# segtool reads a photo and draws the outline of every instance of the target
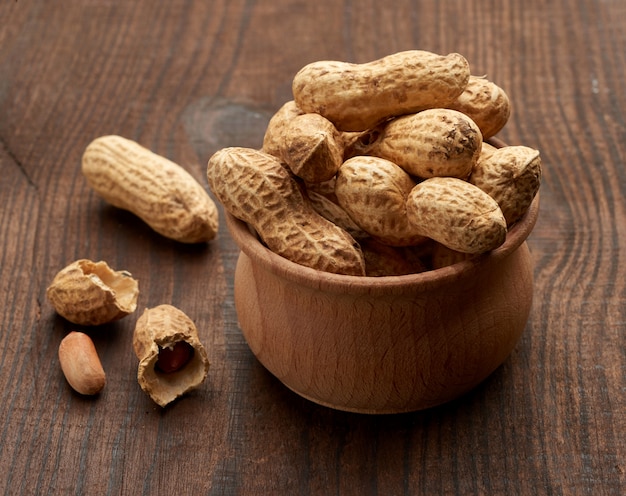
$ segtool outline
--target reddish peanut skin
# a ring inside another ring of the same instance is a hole
[[[194,351],[193,347],[184,341],[179,341],[172,346],[159,349],[159,356],[155,366],[159,370],[164,373],[173,373],[183,368],[190,360]]]
[[[292,87],[295,103],[303,112],[316,112],[327,118],[341,131],[361,131],[369,129],[390,117],[415,112],[429,108],[443,107],[459,96],[466,86],[470,76],[469,64],[463,56],[453,53],[445,56],[418,50],[411,50],[396,53],[368,63],[357,64],[335,61],[318,61],[304,66],[294,77]]]
[[[64,375],[67,381],[74,390],[83,395],[93,395],[97,394],[105,387],[106,381],[106,376],[102,366],[93,342],[89,336],[81,332],[72,331],[61,341],[58,352],[59,361]]]

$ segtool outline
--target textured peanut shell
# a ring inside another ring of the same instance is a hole
[[[391,117],[420,111],[429,108],[444,107],[458,97],[465,88],[470,76],[469,64],[464,57],[456,53],[442,55],[420,50],[410,50],[392,54],[377,60],[362,64],[358,64],[336,61],[317,61],[304,66],[294,77],[292,87],[294,99],[298,108],[305,112],[316,112],[326,117],[341,131],[364,131]]]
[[[82,325],[102,325],[122,318],[135,311],[139,292],[138,283],[128,271],[113,271],[105,261],[94,262],[86,259],[80,259],[70,264],[57,273],[46,291],[47,297],[54,307],[57,313],[72,323]]]
[[[275,113],[271,118],[266,128],[261,151],[280,158],[281,154],[281,148],[286,128],[293,119],[303,113],[297,106],[295,101],[291,100],[283,104]]]
[[[184,312],[173,306],[165,304],[152,308],[146,309],[137,321],[133,336],[133,346],[135,353],[139,360],[137,378],[142,390],[150,396],[154,402],[163,407],[190,391],[200,386],[206,379],[210,364],[205,349],[200,341],[196,327],[193,322]],[[193,354],[190,361],[181,369],[170,373],[162,373],[156,367],[160,349],[172,346],[181,341],[189,344],[193,349]]]
[[[251,148],[231,147],[219,150],[210,158],[207,168],[207,178],[212,191],[228,212],[252,226],[270,250],[294,262],[322,271],[351,275],[365,275],[364,261],[360,248],[354,238],[344,230],[323,217],[314,210],[308,199],[304,197],[299,186],[287,170],[276,157]]]
[[[483,77],[471,76],[465,89],[456,100],[446,107],[460,111],[467,115],[477,124],[481,131],[484,140],[496,135],[505,125],[509,119],[511,111],[510,99],[503,89],[493,82]]]
[[[418,232],[440,243],[453,250],[464,253],[479,254],[495,249],[505,241],[507,230],[505,218],[496,201],[477,187],[461,179],[446,177],[435,177],[423,181],[409,193],[407,203],[407,215],[410,222]]]
[[[469,175],[480,154],[482,145],[482,136],[478,127],[469,117],[457,111],[448,109],[429,109],[421,112],[392,119],[380,128],[380,134],[368,145],[364,146],[363,153],[387,159],[397,164],[410,174],[423,178],[438,177],[454,177],[466,179]]]
[[[369,236],[369,234],[359,227],[342,207],[327,197],[315,191],[307,190],[307,195],[314,210],[323,217],[345,230],[354,238],[360,240]]]
[[[478,158],[477,162],[483,160],[484,160],[491,156],[498,148],[490,143],[486,141],[483,141],[481,149],[481,152]]]
[[[539,151],[526,146],[505,146],[479,160],[468,181],[475,185],[495,199],[500,207],[509,226],[521,218],[528,209],[540,187],[542,168],[541,160]]]
[[[165,158],[154,153],[135,142],[119,136],[98,137],[88,145],[82,157],[82,171],[89,185],[106,201],[114,206],[131,212],[139,217],[154,230],[167,238],[186,243],[196,243],[210,241],[216,236],[218,228],[218,212],[215,204],[204,189],[185,169]]]
[[[73,331],[65,336],[59,345],[58,354],[59,362],[63,373],[67,381],[74,390],[83,395],[94,395],[99,393],[106,385],[106,376],[94,344],[90,337],[86,334],[81,332]]]
[[[365,156],[358,156],[345,161],[337,174],[335,191],[339,204],[359,227],[381,242],[393,246],[404,246],[413,245],[423,241],[423,237],[408,221],[406,213],[406,201],[409,193],[415,185],[415,181],[401,168],[392,162],[381,158]]]
[[[328,181],[334,177],[343,161],[343,142],[341,133],[335,128],[333,124],[321,115],[308,113],[294,117],[285,128],[280,145],[280,157],[294,174],[307,182],[316,183]]]

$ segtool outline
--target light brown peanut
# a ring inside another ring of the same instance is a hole
[[[524,146],[505,146],[494,151],[489,155],[479,160],[468,181],[475,185],[495,199],[500,207],[509,226],[521,218],[528,209],[540,187],[542,167],[539,150]]]
[[[365,156],[357,156],[345,161],[338,172],[335,187],[335,193],[341,206],[358,226],[384,244],[395,246],[413,245],[425,240],[409,222],[406,213],[406,199],[416,183],[403,169],[391,162],[381,158]]]
[[[164,304],[153,308],[146,309],[137,321],[133,336],[133,348],[139,360],[137,376],[138,382],[143,391],[147,394],[159,405],[163,407],[190,391],[200,386],[207,377],[210,365],[206,351],[199,338],[197,328],[191,319],[181,310],[171,305]]]
[[[436,177],[427,179],[415,186],[408,196],[406,210],[409,221],[417,232],[461,253],[479,254],[495,249],[504,242],[507,232],[506,221],[496,201],[477,187],[463,180],[449,177]]]
[[[252,226],[270,250],[294,262],[322,271],[352,275],[365,275],[363,256],[357,242],[347,232],[318,214],[303,195],[299,186],[287,170],[276,157],[254,149],[238,147],[230,147],[219,150],[210,158],[207,168],[207,178],[212,191],[228,212]]]
[[[102,198],[115,207],[127,210],[138,216],[154,230],[167,238],[186,243],[196,243],[209,241],[216,236],[218,227],[218,212],[216,206],[205,190],[185,169],[165,158],[154,153],[135,142],[119,136],[104,136],[96,139],[87,146],[82,158],[82,171],[89,184]]]
[[[58,314],[74,324],[85,325],[101,325],[120,319],[135,311],[139,292],[138,283],[128,271],[113,271],[105,261],[94,262],[86,259],[81,259],[72,263],[57,273],[47,290],[46,295],[54,307]]]
[[[328,181],[334,177],[343,161],[343,143],[341,134],[330,121],[318,114],[308,113],[294,117],[287,125],[282,136],[280,147],[280,157],[287,165],[294,174],[309,183],[318,183]]]
[[[264,152],[274,156],[280,158],[281,152],[282,141],[286,128],[293,119],[304,112],[298,108],[295,101],[291,100],[283,104],[274,114],[271,118],[268,124],[264,135],[263,144],[261,150]]]
[[[362,151],[366,154],[387,159],[397,164],[410,174],[421,178],[438,177],[454,177],[466,179],[469,175],[480,154],[482,145],[482,136],[476,124],[467,116],[457,111],[446,109],[429,109],[415,114],[411,114],[393,119],[380,127],[379,135]]]
[[[447,108],[457,110],[469,116],[478,126],[481,131],[484,140],[496,135],[505,125],[509,119],[511,111],[510,99],[503,89],[491,81],[483,77],[471,76],[465,89]]]
[[[304,66],[294,77],[292,87],[295,103],[302,111],[319,113],[327,118],[341,131],[364,131],[391,117],[420,111],[427,108],[444,107],[458,97],[465,88],[470,76],[469,64],[465,58],[459,54],[440,55],[426,51],[410,50],[395,53],[368,63],[358,64],[336,61],[317,61]]]
[[[357,225],[343,208],[328,197],[316,192],[312,190],[307,190],[307,195],[314,210],[323,217],[345,230],[354,238],[359,241],[364,238],[368,237],[369,233],[366,232]]]
[[[64,337],[59,346],[58,353],[59,361],[64,375],[67,381],[74,390],[83,395],[94,395],[98,393],[105,387],[106,381],[106,376],[92,339],[86,334],[81,332],[73,331]]]

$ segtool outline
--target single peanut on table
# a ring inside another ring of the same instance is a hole
[[[102,325],[122,318],[135,311],[139,292],[138,283],[128,271],[113,271],[105,261],[94,262],[86,259],[79,259],[61,270],[55,277],[46,291],[46,295],[54,307],[58,314],[74,324],[85,325]]]
[[[238,147],[230,147],[219,150],[210,158],[207,168],[208,182],[214,194],[230,214],[252,226],[270,250],[292,261],[318,270],[349,275],[365,275],[363,256],[359,246],[351,235],[316,212],[288,171],[276,157],[254,149]]]
[[[133,347],[139,360],[137,377],[140,387],[159,405],[163,407],[190,391],[200,386],[207,377],[210,364],[205,349],[199,339],[197,328],[191,319],[179,309],[171,305],[164,304],[153,308],[146,309],[137,321],[133,336]]]
[[[468,62],[462,55],[454,53],[443,56],[426,51],[411,50],[396,53],[368,63],[358,64],[336,61],[317,61],[304,66],[294,77],[292,87],[295,104],[305,113],[313,112],[321,114],[329,120],[341,131],[362,131],[370,129],[390,117],[416,112],[429,108],[445,107],[462,93],[469,81],[470,71]]]
[[[168,238],[185,243],[196,243],[210,241],[216,236],[218,228],[218,212],[215,204],[201,185],[182,167],[167,159],[152,152],[134,141],[118,136],[104,136],[96,139],[87,146],[82,158],[82,171],[89,185],[105,200],[113,206],[132,212],[144,221],[155,231]]]
[[[64,375],[67,381],[74,390],[83,395],[94,395],[98,393],[105,387],[106,381],[106,376],[93,342],[87,334],[81,332],[73,331],[64,337],[59,346],[58,353],[59,361]]]
[[[449,177],[436,177],[427,179],[420,183],[409,193],[406,209],[409,221],[419,233],[459,252],[473,254],[480,254],[494,249],[503,244],[507,233],[506,221],[496,201],[481,189],[463,180]]]

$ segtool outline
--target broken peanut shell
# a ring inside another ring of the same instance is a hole
[[[199,339],[197,329],[191,319],[182,311],[171,305],[163,304],[145,311],[137,321],[133,337],[133,348],[139,360],[137,379],[142,390],[151,397],[154,402],[163,407],[202,384],[207,377],[210,364],[205,350]]]
[[[113,271],[105,261],[94,262],[86,259],[81,259],[72,263],[60,271],[45,292],[58,314],[74,324],[83,325],[102,325],[122,318],[135,311],[139,292],[137,280],[133,279],[130,273],[126,271]]]

